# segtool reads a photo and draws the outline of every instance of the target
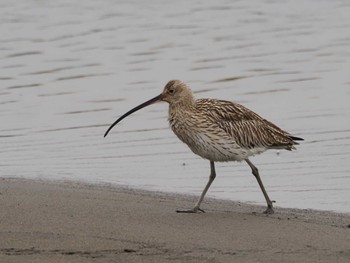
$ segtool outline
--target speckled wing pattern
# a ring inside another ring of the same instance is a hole
[[[268,149],[283,149],[290,150],[294,149],[294,145],[299,144],[293,140],[299,140],[300,138],[291,136],[291,135],[247,108],[239,104],[224,100],[204,99],[198,99],[196,102],[195,109],[199,112],[206,115],[207,120],[215,124],[235,140],[237,144],[243,148],[250,149],[257,147],[262,147]]]

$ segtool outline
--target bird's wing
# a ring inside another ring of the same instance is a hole
[[[258,120],[242,120],[232,122],[224,121],[218,122],[218,126],[228,134],[233,137],[239,146],[246,148],[252,148],[261,147],[273,149],[285,149],[289,150],[293,149],[294,142],[289,136],[289,134],[279,129],[276,129],[265,122]]]
[[[202,108],[201,110],[209,119],[233,138],[240,146],[250,148],[258,147],[277,148],[277,149],[281,148],[291,150],[296,143],[292,140],[292,136],[278,127],[242,105],[227,101],[219,100],[201,99],[203,100],[198,100],[197,107]]]

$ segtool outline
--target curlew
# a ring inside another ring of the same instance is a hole
[[[258,183],[267,203],[267,208],[265,212],[269,214],[274,213],[273,207],[273,203],[269,197],[260,177],[257,167],[249,160],[249,157],[263,152],[270,149],[278,149],[293,150],[298,143],[296,141],[304,139],[292,135],[278,127],[242,105],[228,101],[212,99],[195,99],[190,88],[183,82],[179,80],[171,80],[165,86],[163,92],[159,95],[143,103],[127,112],[114,122],[105,133],[104,138],[114,126],[127,116],[151,104],[162,101],[169,103],[168,121],[172,130],[180,140],[186,144],[194,153],[210,161],[210,174],[209,179],[198,201],[192,209],[186,210],[177,210],[177,212],[184,213],[189,213],[204,212],[200,207],[205,195],[210,187],[216,176],[215,167],[214,162],[244,161],[249,165]]]

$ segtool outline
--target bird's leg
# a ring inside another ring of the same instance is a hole
[[[207,192],[210,187],[216,176],[215,168],[214,163],[213,161],[210,161],[211,171],[209,178],[209,180],[202,193],[194,208],[189,210],[176,210],[177,213],[192,213],[205,212],[204,210],[200,209],[200,205],[204,198]]]
[[[259,174],[258,170],[249,159],[246,159],[247,164],[251,167],[253,175],[254,175],[257,180],[260,187],[263,193],[267,203],[267,208],[264,213],[267,214],[273,214],[274,212],[273,208],[273,204],[268,195],[266,191],[259,175]]]

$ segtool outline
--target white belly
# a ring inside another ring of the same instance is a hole
[[[196,133],[191,135],[187,135],[185,138],[179,134],[175,133],[183,142],[187,144],[190,149],[196,154],[206,159],[213,161],[223,162],[230,161],[241,161],[248,158],[250,156],[264,152],[267,148],[257,148],[249,149],[243,148],[236,143],[233,139],[220,136],[214,134],[206,133]]]

